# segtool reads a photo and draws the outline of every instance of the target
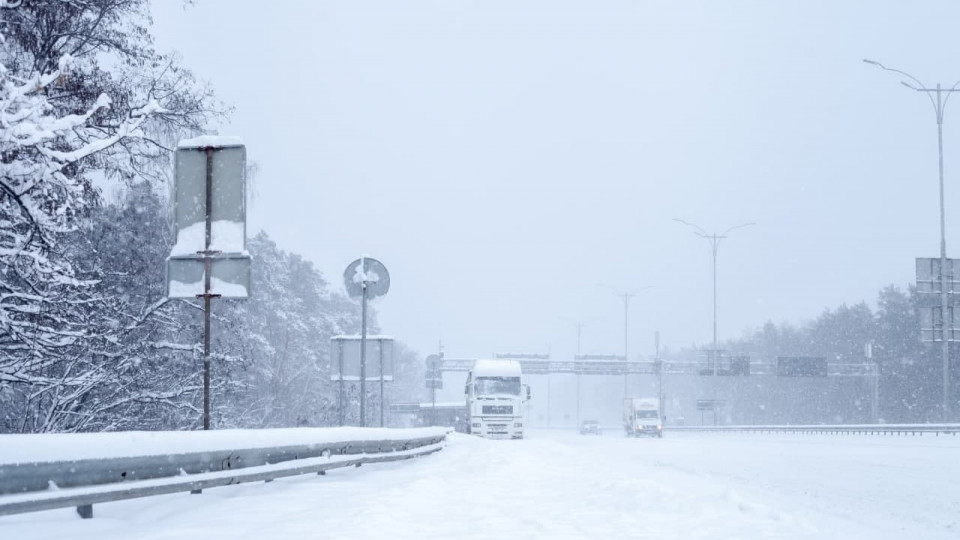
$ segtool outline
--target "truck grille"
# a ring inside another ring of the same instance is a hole
[[[513,415],[513,407],[508,405],[484,405],[482,408],[482,414],[497,415]]]
[[[487,424],[487,430],[488,434],[492,434],[505,435],[508,433],[507,424]]]

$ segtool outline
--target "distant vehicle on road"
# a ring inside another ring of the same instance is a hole
[[[651,398],[625,398],[623,405],[623,425],[628,437],[646,435],[662,438],[663,419],[660,408],[660,402],[658,398]]]
[[[598,421],[594,420],[584,420],[580,426],[580,434],[583,435],[593,434],[594,435],[602,435],[602,429]]]

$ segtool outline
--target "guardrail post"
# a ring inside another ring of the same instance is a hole
[[[93,507],[91,503],[86,505],[80,505],[76,506],[76,510],[80,517],[84,519],[91,519],[93,516]]]

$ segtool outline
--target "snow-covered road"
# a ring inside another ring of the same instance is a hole
[[[95,506],[95,520],[82,520],[70,509],[0,518],[0,539],[227,539],[304,538],[348,539],[631,538],[670,539],[730,538],[747,539],[866,539],[927,540],[960,539],[960,436],[895,437],[839,435],[673,434],[661,439],[626,439],[619,433],[594,438],[563,431],[534,431],[524,441],[491,441],[455,434],[444,452],[419,460],[332,471],[325,477],[310,476],[208,490],[201,495],[178,494]]]

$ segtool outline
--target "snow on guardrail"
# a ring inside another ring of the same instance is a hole
[[[960,432],[960,424],[945,424],[849,424],[827,425],[744,425],[722,426],[665,426],[664,429],[668,431],[721,432],[789,433],[836,434],[842,433],[853,434],[901,435],[908,434],[914,435],[927,433],[955,435]]]
[[[448,430],[444,428],[395,429],[373,428],[298,428],[293,429],[205,431],[201,432],[142,432],[20,435],[0,435],[0,515],[75,506],[82,517],[92,517],[92,504],[155,495],[187,491],[197,492],[206,488],[311,473],[324,474],[326,470],[370,463],[408,459],[442,450]]]

